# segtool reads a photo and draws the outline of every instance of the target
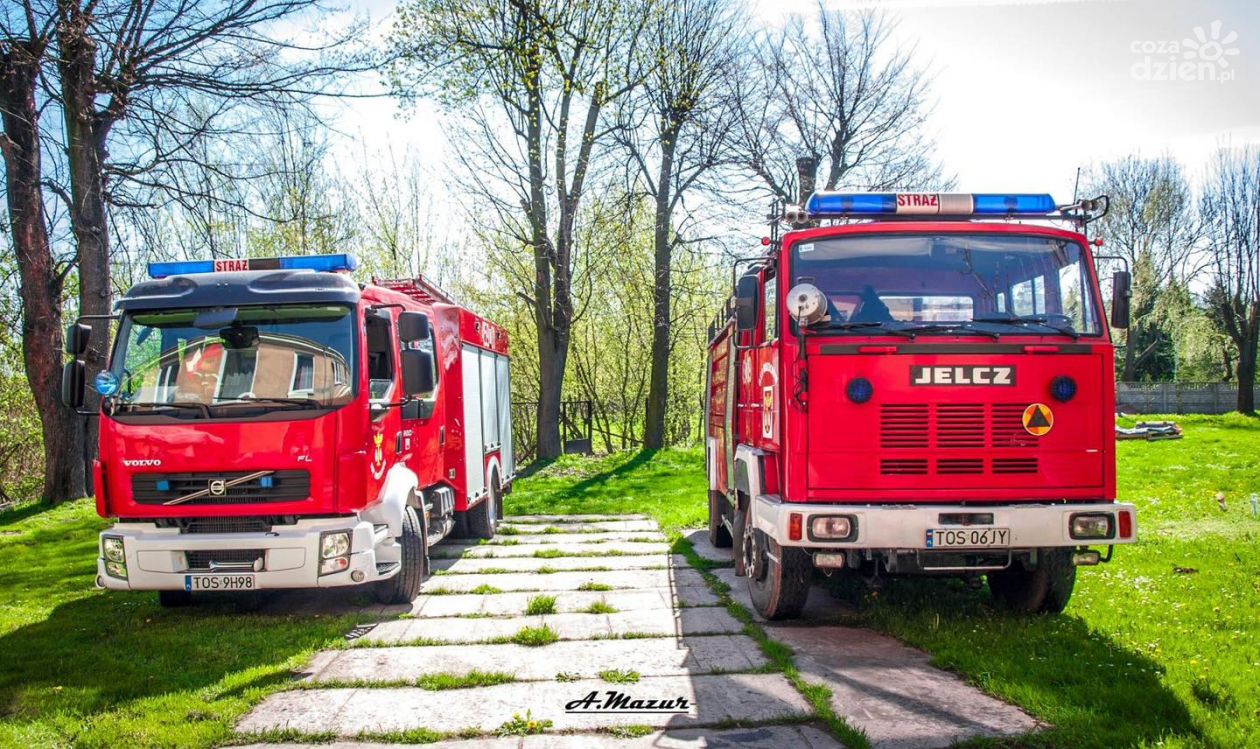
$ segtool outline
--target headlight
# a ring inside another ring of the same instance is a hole
[[[826,540],[837,540],[841,541],[850,540],[856,536],[856,520],[852,516],[844,515],[836,516],[816,516],[811,518],[809,527],[811,540],[819,541]]]
[[[327,559],[320,562],[319,573],[323,575],[344,571],[349,568],[349,558],[345,556]]]
[[[106,536],[102,538],[102,545],[103,555],[107,561],[119,563],[125,563],[125,552],[122,538],[110,536]]]
[[[110,576],[121,579],[127,579],[127,570],[125,564],[108,560],[105,564],[106,571]]]
[[[1070,529],[1070,534],[1073,539],[1108,539],[1114,537],[1112,515],[1103,513],[1079,514],[1071,516]]]
[[[320,553],[322,559],[329,559],[344,556],[348,554],[350,549],[350,533],[345,531],[324,533],[321,538]]]

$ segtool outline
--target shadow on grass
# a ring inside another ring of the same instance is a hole
[[[1162,665],[1092,629],[1082,619],[1069,615],[1018,615],[993,608],[986,591],[977,591],[955,581],[902,579],[888,581],[876,595],[863,591],[851,581],[832,581],[826,586],[844,597],[857,598],[860,612],[844,619],[844,623],[878,629],[932,654],[933,665],[958,672],[994,695],[1024,707],[1051,726],[1045,732],[1013,740],[979,740],[962,746],[1007,747],[1113,747],[1155,744],[1172,737],[1187,739],[1194,745],[1211,747],[1215,744],[1202,734],[1182,700],[1161,682]]]
[[[608,470],[590,476],[556,493],[557,497],[561,499],[571,499],[579,497],[586,492],[604,485],[613,479],[632,473],[652,460],[659,451],[652,449],[645,449],[637,452],[628,460]]]
[[[0,637],[0,717],[21,722],[62,721],[66,712],[89,724],[88,716],[119,710],[143,709],[144,698],[157,697],[194,711],[208,703],[237,698],[250,691],[270,687],[292,679],[287,663],[292,657],[336,639],[348,626],[343,618],[241,615],[231,600],[209,602],[185,609],[163,610],[156,605],[153,594],[97,593],[70,600],[53,608],[46,618],[17,628]],[[153,715],[154,723],[181,721],[180,716]]]
[[[39,501],[31,501],[29,502],[22,502],[11,508],[0,512],[0,528],[12,525],[42,513],[55,509],[55,506]]]

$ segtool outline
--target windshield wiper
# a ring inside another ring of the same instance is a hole
[[[871,322],[833,322],[825,325],[812,327],[808,329],[845,330],[878,329],[882,332],[886,332],[890,334],[911,337],[914,335],[901,328],[887,327],[888,322]]]
[[[913,337],[917,333],[934,332],[951,332],[964,331],[978,335],[991,337],[996,340],[1000,338],[1000,334],[994,331],[987,331],[976,328],[971,321],[923,323],[909,326],[903,329]]]
[[[225,399],[218,404],[221,405],[230,405],[234,403],[276,403],[286,405],[305,407],[323,407],[322,403],[312,398],[302,397],[298,398],[288,397],[274,397],[266,396],[262,397],[254,396],[237,396],[230,399]]]
[[[145,402],[123,401],[119,400],[117,404],[128,408],[145,407],[156,409],[161,408],[188,409],[198,410],[207,418],[212,418],[212,414],[208,405],[203,403],[182,401],[166,402]]]
[[[1044,315],[1016,315],[1008,313],[1003,315],[987,315],[973,318],[975,322],[982,322],[1015,325],[1019,326],[1036,325],[1049,329],[1061,334],[1071,336],[1074,340],[1078,340],[1081,334],[1070,325],[1058,325],[1050,323],[1050,316]]]

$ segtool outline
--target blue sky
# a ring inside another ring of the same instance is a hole
[[[957,178],[959,191],[1049,191],[1062,201],[1071,196],[1076,168],[1133,153],[1175,156],[1195,178],[1217,147],[1260,141],[1260,2],[1253,0],[943,0],[829,0],[829,8],[884,8],[897,23],[894,43],[915,47],[919,63],[932,77],[933,116],[926,136],[936,141],[936,156]],[[404,117],[388,98],[332,105],[333,125],[348,137],[337,146],[342,158],[360,160],[365,149],[412,149],[439,174],[448,149],[438,113],[425,104]],[[813,0],[753,0],[753,12],[766,24],[780,23],[788,12],[811,12]],[[394,2],[372,0],[351,5],[378,24],[388,23]],[[1168,61],[1193,65],[1169,69]]]

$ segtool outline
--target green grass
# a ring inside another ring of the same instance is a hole
[[[532,597],[528,600],[525,615],[543,615],[556,613],[556,597],[551,595],[538,595]]]
[[[557,633],[546,625],[536,627],[524,627],[508,640],[519,645],[534,647],[549,645],[559,640]]]
[[[596,601],[580,611],[583,613],[594,614],[608,614],[617,613],[618,609],[614,606],[604,601]]]
[[[617,454],[595,458],[564,456],[517,483],[505,508],[508,515],[553,514],[620,514],[643,513],[655,518],[666,531],[705,525],[707,485],[703,467],[703,449],[691,448]]]
[[[599,678],[606,682],[616,684],[625,684],[636,683],[641,679],[640,675],[637,671],[620,669],[601,670],[598,674]]]
[[[612,585],[601,583],[589,582],[585,582],[577,588],[578,591],[587,592],[606,592],[614,589]]]
[[[51,510],[29,505],[0,515],[0,746],[210,746],[230,740],[232,723],[263,696],[290,683],[292,671],[303,665],[316,650],[335,645],[356,622],[352,617],[243,614],[230,602],[205,604],[186,609],[161,609],[153,593],[105,593],[94,589],[97,534],[105,525],[89,502],[78,501]]]
[[[501,725],[496,731],[496,735],[501,737],[510,736],[524,736],[545,733],[553,724],[551,720],[539,719],[534,719],[531,712],[527,710],[526,715],[514,714],[512,719]]]

